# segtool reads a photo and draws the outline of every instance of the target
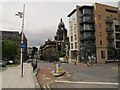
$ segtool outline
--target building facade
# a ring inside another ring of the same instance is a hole
[[[62,41],[66,42],[67,45],[68,43],[67,30],[66,30],[64,22],[63,23],[62,19],[61,17],[60,24],[59,22],[58,27],[55,38],[56,41]]]
[[[76,6],[76,9],[75,9],[68,15],[69,19],[69,25],[70,31],[69,36],[70,48],[69,57],[70,61],[76,60],[81,62],[85,62],[86,63],[88,59],[88,55],[89,56],[91,57],[93,62],[96,63],[104,63],[108,60],[111,60],[113,56],[112,56],[114,52],[116,42],[118,46],[119,41],[117,36],[117,42],[115,39],[115,35],[119,36],[119,34],[116,34],[115,26],[117,25],[119,27],[118,23],[116,21],[116,25],[113,21],[114,20],[118,21],[118,9],[119,8],[110,6],[97,3],[94,4],[90,6]],[[81,55],[76,55],[76,52],[79,52],[80,54]],[[111,44],[113,47],[114,48],[109,47]],[[116,32],[118,33],[120,31]]]
[[[53,61],[58,57],[55,56],[56,48],[56,42],[54,41],[50,41],[48,38],[48,42],[47,40],[44,45],[40,47],[40,52],[41,50],[40,55],[41,59],[44,59],[46,61]]]
[[[5,30],[7,31],[3,30],[5,31],[0,31],[1,35],[0,33],[1,36],[0,37],[1,40],[10,40],[16,42],[18,46],[18,54],[17,58],[20,59],[20,50],[21,38],[21,34],[19,34],[19,31],[12,31],[14,30],[9,31]],[[23,41],[26,45],[25,50],[24,48],[23,59],[24,60],[28,59],[27,58],[27,39],[24,34],[24,41]]]

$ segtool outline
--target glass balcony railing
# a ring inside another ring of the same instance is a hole
[[[108,18],[106,18],[106,23],[111,23],[112,24],[113,23],[112,19]]]
[[[81,19],[80,22],[80,24],[85,23],[94,23],[94,19]]]
[[[96,30],[94,28],[90,29],[86,29],[81,27],[80,30],[80,32],[94,32]]]
[[[111,36],[107,36],[107,40],[113,40],[115,39]]]
[[[113,45],[112,44],[108,44],[108,48],[113,48]]]
[[[113,28],[112,27],[108,28],[107,26],[106,31],[109,32],[113,32]]]
[[[88,35],[90,36],[81,36],[80,39],[81,41],[86,40],[95,40],[95,37],[92,35]]]

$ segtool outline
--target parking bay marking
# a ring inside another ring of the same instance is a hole
[[[77,82],[67,81],[63,81],[55,80],[55,82],[68,83],[74,83],[78,84],[76,83],[81,84],[79,83],[84,84],[101,84],[114,85],[118,85],[118,83],[114,83],[102,82]]]

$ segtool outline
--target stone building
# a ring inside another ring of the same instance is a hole
[[[66,30],[64,22],[63,23],[62,19],[61,17],[60,24],[59,22],[58,27],[55,38],[56,41],[65,41],[67,45],[68,43],[67,30]]]
[[[44,45],[40,47],[41,53],[40,57],[42,58],[40,59],[44,59],[46,61],[54,61],[57,57],[55,55],[56,42],[54,41],[50,41],[48,38],[48,42],[47,40]]]

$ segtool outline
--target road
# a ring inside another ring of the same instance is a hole
[[[65,76],[51,84],[49,85],[53,88],[57,88],[55,87],[59,88],[63,87],[64,88],[74,88],[72,87],[77,88],[93,88],[91,87],[99,88],[103,87],[104,88],[116,88],[118,87],[117,82],[118,84],[118,70],[113,68],[117,66],[117,63],[110,63],[108,64],[98,64],[91,66],[93,67],[88,67],[84,65],[79,65],[65,64],[61,64],[62,70],[64,71],[71,72],[70,74]],[[44,62],[40,61],[39,60],[38,65],[53,69],[54,69],[54,64],[52,63]]]

